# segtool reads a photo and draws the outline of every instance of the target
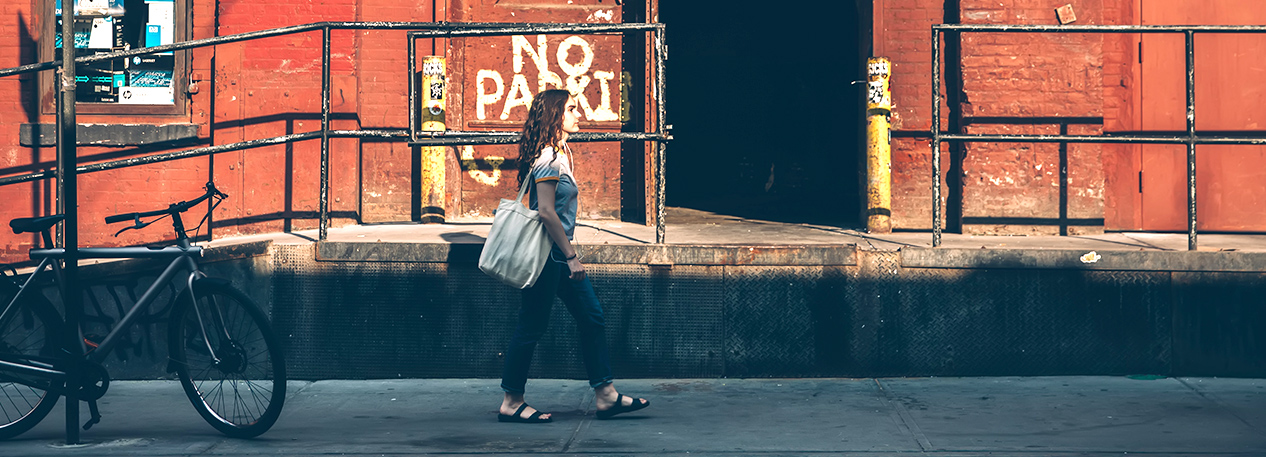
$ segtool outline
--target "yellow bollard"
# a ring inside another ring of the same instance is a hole
[[[891,138],[889,118],[892,107],[892,100],[889,82],[891,63],[887,58],[873,57],[868,60],[867,107],[867,230],[872,233],[891,233],[891,157],[890,142]]]
[[[420,152],[420,175],[421,223],[443,223],[445,219],[446,181],[446,147],[421,147]],[[423,76],[421,80],[421,123],[420,127],[421,131],[441,132],[446,130],[445,111],[446,77],[445,58],[440,56],[425,56],[423,60]]]

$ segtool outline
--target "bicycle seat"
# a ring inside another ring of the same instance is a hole
[[[28,233],[36,233],[45,231],[64,219],[64,215],[59,214],[55,215],[33,218],[19,218],[11,220],[9,224],[13,230],[15,234]]]

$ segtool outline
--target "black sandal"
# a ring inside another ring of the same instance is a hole
[[[538,410],[528,417],[524,418],[520,414],[529,406],[525,403],[517,409],[513,415],[498,414],[498,422],[504,422],[527,423],[545,423],[552,422],[552,418],[540,418],[544,413]]]
[[[596,417],[603,420],[608,419],[616,415],[640,410],[646,407],[651,403],[647,400],[634,398],[630,405],[625,406],[622,402],[623,394],[618,394],[617,399],[614,406],[606,410],[600,410],[596,411]]]

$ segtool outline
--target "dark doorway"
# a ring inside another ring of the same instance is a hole
[[[843,226],[857,226],[864,201],[860,185],[864,158],[864,84],[851,84],[864,78],[870,31],[869,1],[816,2],[814,7],[781,7],[764,2],[742,0],[720,4],[709,2],[661,2],[661,19],[668,27],[669,54],[667,108],[675,139],[668,144],[667,205],[755,219]]]

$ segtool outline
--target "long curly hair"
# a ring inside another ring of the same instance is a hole
[[[518,184],[522,184],[529,174],[532,166],[538,160],[544,147],[553,147],[557,149],[563,137],[562,123],[567,101],[572,97],[568,90],[552,89],[541,92],[535,96],[530,107],[528,115],[523,127],[519,146],[518,175]]]

